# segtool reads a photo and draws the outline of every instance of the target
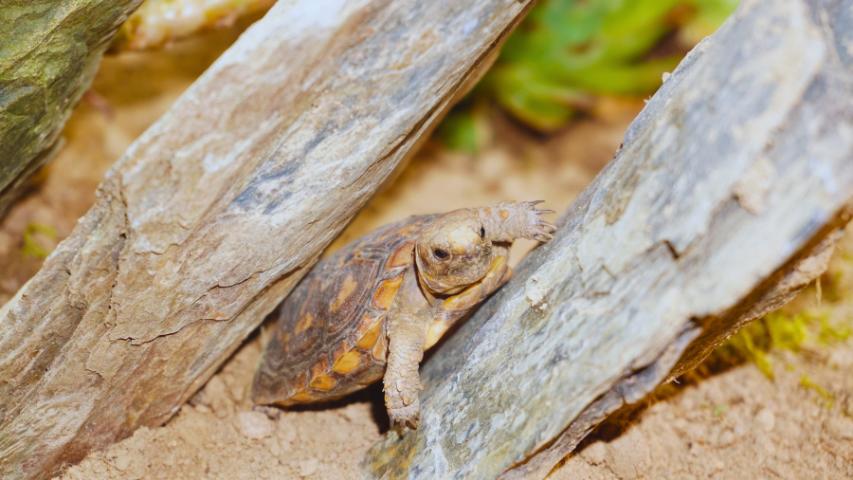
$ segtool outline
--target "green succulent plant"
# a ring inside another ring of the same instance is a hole
[[[529,127],[546,133],[561,128],[579,112],[591,109],[596,98],[603,95],[639,97],[649,95],[660,86],[663,73],[673,70],[688,48],[715,30],[736,7],[738,0],[542,0],[508,40],[496,64],[474,91],[474,96],[491,100]],[[472,151],[478,147],[476,121],[464,117],[472,115],[464,104],[450,116],[440,133],[450,148]]]
[[[651,92],[660,84],[662,72],[673,69],[681,55],[670,55],[654,58],[643,58],[673,27],[666,17],[679,2],[675,0],[597,0],[589,1],[567,0],[549,0],[537,7],[508,41],[495,67],[486,78],[484,86],[500,105],[525,123],[539,130],[550,131],[563,126],[576,111],[589,105],[594,94],[642,95]]]

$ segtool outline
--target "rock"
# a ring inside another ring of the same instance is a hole
[[[263,413],[252,411],[239,412],[236,418],[237,428],[244,437],[254,440],[265,438],[271,435],[275,425]]]

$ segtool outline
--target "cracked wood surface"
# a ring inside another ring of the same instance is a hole
[[[139,425],[158,425],[167,420],[280,301],[375,190],[435,124],[448,107],[487,67],[500,43],[532,3],[513,0],[484,0],[425,2],[414,0],[304,0],[282,1],[248,31],[190,87],[171,109],[133,144],[102,181],[96,203],[46,261],[43,267],[0,312],[0,478],[44,478],[89,452],[128,435]]]
[[[0,117],[0,218],[21,190],[30,174],[47,161],[59,147],[59,136],[72,109],[90,84],[104,52],[118,28],[143,0],[108,1],[104,0],[4,0],[0,5]]]
[[[365,465],[371,475],[384,478],[542,478],[599,422],[623,404],[637,401],[670,376],[692,366],[739,325],[779,305],[823,271],[836,233],[849,220],[853,189],[853,12],[847,0],[743,1],[737,13],[718,32],[691,51],[630,127],[618,155],[563,217],[555,239],[527,257],[511,280],[426,362],[422,369],[421,428],[398,439],[393,433],[370,450]]]

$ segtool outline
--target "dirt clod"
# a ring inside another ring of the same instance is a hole
[[[244,411],[237,414],[236,418],[238,427],[240,432],[244,437],[255,440],[265,438],[271,435],[274,429],[274,425],[270,419],[262,413],[253,411]]]

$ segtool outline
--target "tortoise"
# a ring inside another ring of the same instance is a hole
[[[415,216],[380,228],[348,245],[316,265],[281,304],[272,334],[265,348],[253,381],[252,397],[255,404],[283,406],[335,400],[383,378],[385,403],[393,428],[417,428],[419,417],[418,393],[421,388],[418,370],[424,351],[434,345],[454,323],[504,283],[511,273],[507,263],[509,247],[518,238],[549,241],[555,228],[542,217],[553,211],[536,208],[541,201],[501,203],[493,207],[462,209],[443,214]]]

